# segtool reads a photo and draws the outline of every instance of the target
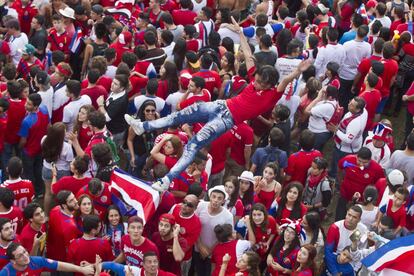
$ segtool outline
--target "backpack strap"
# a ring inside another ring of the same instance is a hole
[[[325,121],[326,124],[332,117],[333,116],[334,116],[336,108],[338,107],[338,104],[334,105],[332,102],[326,101],[324,102],[327,103],[331,105],[334,109],[334,113],[332,114],[331,118],[327,120],[325,118],[321,118]]]

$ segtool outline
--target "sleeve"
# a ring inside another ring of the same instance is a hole
[[[124,265],[113,262],[103,262],[102,265],[102,271],[107,270],[109,270],[115,273],[116,275],[121,276],[125,276],[125,267]]]
[[[71,111],[70,108],[66,108],[66,106],[63,111],[63,117],[62,122],[66,124],[69,124],[72,120],[72,118],[73,116]]]
[[[30,258],[32,263],[37,266],[41,268],[44,268],[55,271],[58,269],[58,261],[53,260],[41,257],[35,256],[31,257]]]
[[[18,134],[20,137],[24,137],[24,138],[28,137],[30,128],[30,122],[26,119],[28,118],[24,119],[21,125],[21,127]]]
[[[254,37],[255,33],[255,28],[253,27],[245,27],[247,28],[243,28],[243,33],[247,38],[251,38]]]
[[[386,214],[387,206],[387,204],[383,204],[385,205],[382,205],[379,209],[380,212],[384,214]]]
[[[316,69],[316,76],[318,77],[322,75],[325,72],[323,67],[322,69],[322,67],[324,63],[324,49],[320,49],[316,58],[315,61],[314,65]]]
[[[326,243],[325,248],[325,261],[327,268],[330,273],[335,275],[338,271],[336,266],[337,262],[336,261],[336,257],[334,253],[336,250],[339,239],[339,229],[337,225],[333,224],[329,227],[328,231]]]
[[[278,23],[274,24],[271,25],[272,29],[273,30],[275,34],[282,30],[284,26],[282,25],[284,24]]]
[[[284,169],[285,168],[289,165],[288,164],[287,155],[285,151],[282,151],[280,154],[279,159],[279,163],[280,167]]]
[[[245,135],[244,133],[243,138],[245,146],[252,146],[253,144],[254,136],[253,129],[251,127],[247,126],[246,125]]]

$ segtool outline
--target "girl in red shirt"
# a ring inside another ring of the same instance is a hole
[[[306,206],[301,202],[303,191],[303,185],[299,182],[291,182],[285,187],[279,200],[277,200],[277,209],[275,217],[278,225],[280,225],[282,220],[287,218],[295,220],[302,218],[306,214],[307,210]]]
[[[315,247],[314,246],[310,244],[306,244],[301,247],[298,253],[297,257],[294,271],[292,272],[292,276],[313,276],[314,274],[314,260],[317,252]]]
[[[244,215],[244,207],[242,202],[240,198],[239,197],[239,182],[236,177],[229,177],[224,183],[225,190],[228,195],[229,195],[229,199],[225,204],[227,208],[233,216],[234,220],[234,224],[237,224],[238,220]]]
[[[161,141],[154,146],[150,153],[152,159],[159,163],[166,165],[170,169],[172,168],[181,156],[183,152],[183,146],[181,140],[177,136],[170,134],[165,134]],[[153,164],[154,166],[157,164]],[[146,165],[144,168],[145,169]]]
[[[158,83],[158,89],[155,95],[165,100],[169,94],[170,94],[174,93],[179,90],[178,81],[177,67],[174,62],[166,61],[160,68],[160,79]]]
[[[95,111],[95,108],[91,105],[83,105],[79,110],[78,116],[74,126],[73,132],[77,134],[79,143],[82,150],[85,150],[89,142],[93,135],[93,131],[91,130],[90,125],[88,119],[89,114],[93,111]]]
[[[254,182],[253,173],[252,173],[248,171],[244,171],[240,177],[238,177],[240,189],[239,187],[239,196],[243,205],[244,209],[244,216],[250,214],[251,210],[254,200]]]
[[[237,262],[236,265],[237,270],[238,268],[238,273],[226,273],[226,270],[229,262],[231,258],[229,254],[225,254],[223,257],[223,262],[218,276],[260,276],[261,274],[259,269],[260,259],[260,258],[257,253],[256,253],[252,251],[246,251]]]
[[[265,167],[263,171],[263,177],[255,177],[255,185],[254,189],[256,194],[255,197],[255,201],[263,204],[268,211],[275,198],[279,197],[281,189],[281,184],[275,180],[279,171],[279,166],[275,163],[268,163]]]
[[[97,214],[97,212],[94,207],[93,204],[92,199],[86,194],[82,194],[78,199],[79,208],[75,211],[74,216],[78,228],[82,233],[83,231],[83,218],[87,215],[93,215]]]

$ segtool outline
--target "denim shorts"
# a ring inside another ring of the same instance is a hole
[[[45,181],[51,181],[52,179],[52,170],[47,168],[43,166],[42,171],[42,179]],[[58,180],[64,176],[70,176],[71,174],[71,172],[69,171],[63,170],[65,171],[59,171],[58,169],[57,174],[57,180]]]

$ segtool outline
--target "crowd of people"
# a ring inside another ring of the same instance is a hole
[[[0,155],[0,275],[40,275],[44,270],[56,275],[192,275],[203,276],[252,275],[298,276],[327,275],[378,275],[363,266],[361,260],[391,240],[410,235],[414,230],[414,54],[413,31],[414,2],[410,0],[179,0],[9,0],[0,2]],[[160,202],[150,218],[127,214],[115,199],[112,178],[115,169],[123,170],[160,194]],[[405,131],[392,131],[395,124]]]

